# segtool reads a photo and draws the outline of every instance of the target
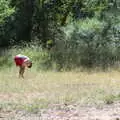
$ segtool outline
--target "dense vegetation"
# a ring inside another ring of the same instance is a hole
[[[79,67],[81,66],[90,68],[95,67],[101,67],[105,69],[110,66],[115,65],[120,62],[120,13],[120,0],[0,0],[0,45],[1,51],[6,48],[10,48],[14,46],[23,46],[25,50],[27,44],[29,50],[28,55],[32,56],[35,62],[36,60],[39,65],[39,59],[42,59],[42,63],[51,69],[54,65],[59,71],[63,68],[70,69],[75,67]],[[5,58],[0,58],[0,62],[7,61],[7,57]],[[21,48],[19,52],[24,52]],[[42,53],[41,55],[41,51],[45,51]],[[17,50],[18,53],[18,47]]]

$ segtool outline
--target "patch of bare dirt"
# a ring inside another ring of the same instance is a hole
[[[74,105],[51,105],[49,108],[49,109],[37,111],[37,113],[29,113],[25,111],[16,110],[14,111],[1,111],[0,114],[0,120],[120,120],[120,102],[115,103],[110,105],[96,106],[80,106],[76,104]]]

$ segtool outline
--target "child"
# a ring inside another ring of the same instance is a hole
[[[20,77],[24,78],[24,75],[23,75],[25,71],[25,69],[26,67],[31,68],[32,67],[32,63],[29,57],[19,54],[15,56],[14,59],[14,60],[16,64],[17,67],[18,65],[20,69],[19,70],[19,79]]]

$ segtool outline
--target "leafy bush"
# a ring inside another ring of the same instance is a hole
[[[73,23],[67,26],[62,29],[64,32],[65,36],[63,40],[60,40],[56,41],[56,47],[52,54],[53,55],[53,59],[59,67],[59,69],[71,69],[77,67],[83,66],[89,68],[97,67],[101,67],[104,69],[108,68],[109,66],[113,65],[118,61],[120,56],[119,53],[119,45],[118,36],[116,39],[115,34],[114,34],[115,32],[117,35],[118,27],[119,25],[110,24],[106,22],[102,22],[95,18],[93,18],[80,21],[82,20]],[[114,30],[114,33],[113,34],[113,29]]]

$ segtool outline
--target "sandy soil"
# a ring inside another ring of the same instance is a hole
[[[25,111],[16,110],[12,111],[2,111],[1,109],[0,116],[0,120],[120,120],[120,102],[116,102],[116,103],[108,105],[97,106],[80,106],[76,104],[74,105],[52,105],[47,109],[37,111],[37,113],[29,113]]]

